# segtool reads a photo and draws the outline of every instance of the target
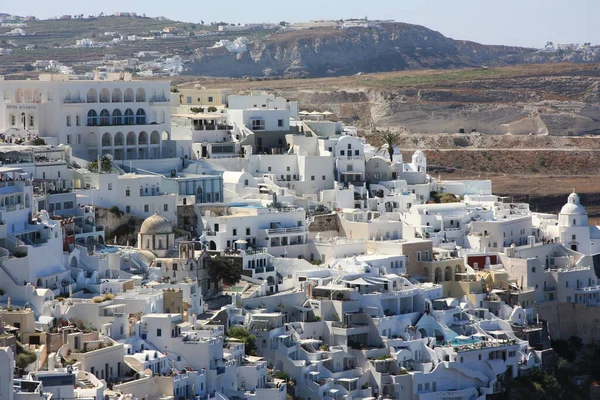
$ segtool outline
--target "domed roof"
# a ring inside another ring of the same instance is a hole
[[[141,226],[139,233],[142,234],[156,235],[159,234],[172,234],[173,230],[170,222],[166,218],[156,213],[144,220]]]
[[[571,214],[582,215],[586,214],[585,208],[580,204],[580,200],[578,195],[574,192],[568,196],[568,202],[563,206],[560,213],[563,214]]]

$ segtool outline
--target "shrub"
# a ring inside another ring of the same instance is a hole
[[[191,106],[190,111],[195,114],[204,112],[204,108],[200,107],[192,107]]]
[[[100,296],[96,296],[92,299],[93,303],[100,303],[104,301],[104,297]]]
[[[37,139],[33,139],[32,144],[36,146],[46,145],[45,144],[47,143],[41,138],[35,138]]]
[[[17,345],[17,355],[15,360],[17,367],[23,369],[37,360],[37,357],[34,352],[28,351],[23,348],[18,342]]]
[[[217,108],[214,106],[209,106],[207,109],[208,112],[217,112]]]
[[[273,371],[273,377],[277,379],[281,379],[287,381],[289,378],[288,374],[285,373],[285,372],[277,370],[278,371]]]

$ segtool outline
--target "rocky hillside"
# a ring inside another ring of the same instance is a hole
[[[478,132],[496,135],[540,135],[561,136],[596,135],[600,133],[600,64],[544,64],[488,68],[449,70],[403,71],[331,78],[252,81],[246,80],[202,81],[202,85],[226,87],[242,90],[267,90],[292,100],[299,100],[302,109],[328,111],[347,124],[356,125],[364,131],[378,130],[407,131],[413,133],[467,133]]]
[[[456,41],[426,27],[401,23],[382,24],[379,28],[356,28],[344,30],[318,29],[297,30],[275,33],[262,40],[257,40],[252,43],[249,52],[233,54],[220,49],[203,51],[199,57],[190,67],[190,73],[196,75],[237,77],[246,76],[266,76],[304,77],[352,75],[361,72],[373,72],[422,69],[427,68],[441,69],[468,67],[477,67],[504,57],[530,53],[531,49],[501,46],[488,46],[466,41]]]

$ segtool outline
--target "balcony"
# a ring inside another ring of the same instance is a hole
[[[302,227],[284,228],[278,228],[266,229],[266,232],[268,236],[273,235],[280,235],[296,233],[305,233],[306,231],[305,226],[300,226]]]

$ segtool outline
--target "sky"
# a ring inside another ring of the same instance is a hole
[[[39,18],[46,18],[68,14],[108,14],[118,11],[129,11],[154,17],[161,16],[180,21],[197,22],[225,21],[230,23],[287,21],[296,22],[320,19],[360,18],[379,19],[389,19],[426,26],[454,39],[470,40],[485,44],[500,44],[533,47],[541,47],[549,41],[556,43],[585,43],[600,44],[600,24],[596,21],[600,14],[600,0],[370,0],[298,0],[294,1],[250,0],[201,1],[193,0],[180,0],[175,3],[153,0],[105,0],[96,2],[76,0],[62,0],[54,1],[40,0],[18,1],[0,0],[0,12],[18,15],[34,15]]]

